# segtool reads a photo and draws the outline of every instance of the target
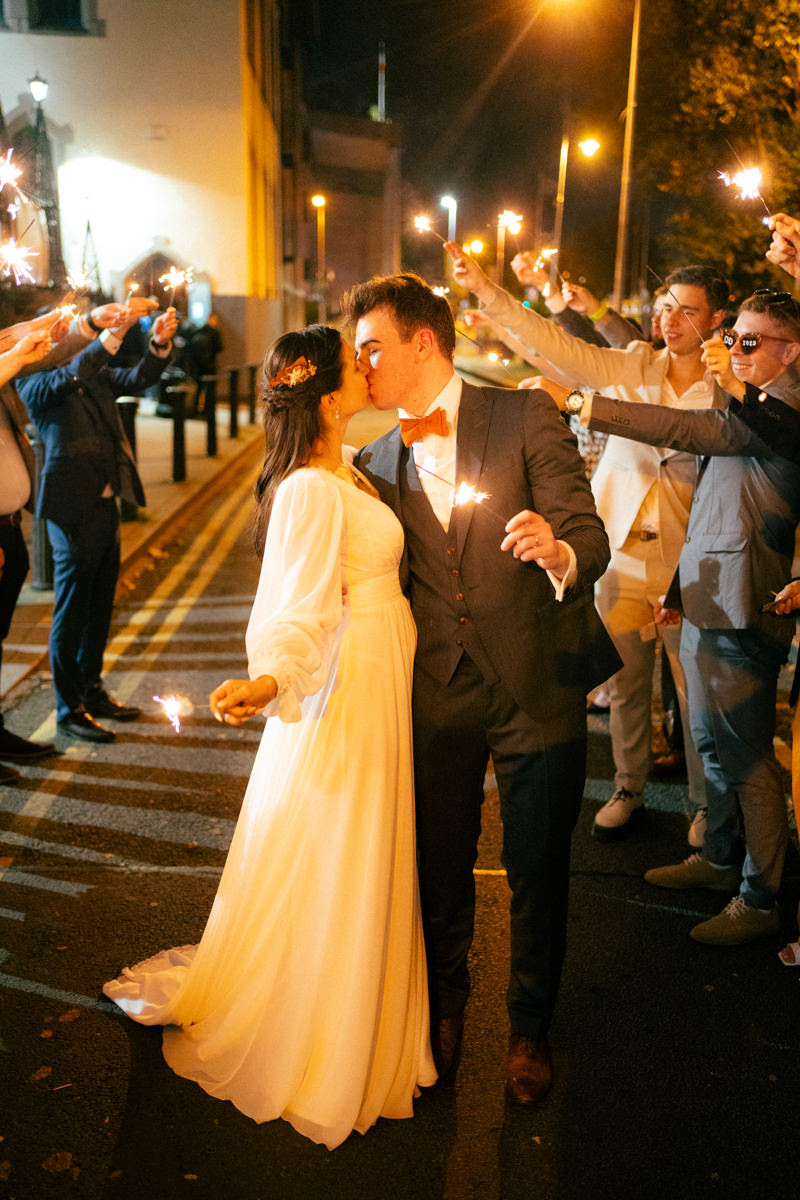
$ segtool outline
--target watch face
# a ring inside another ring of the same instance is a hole
[[[571,413],[579,413],[582,407],[584,398],[581,392],[571,392],[566,399],[566,409]]]

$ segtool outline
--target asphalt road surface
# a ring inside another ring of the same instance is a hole
[[[790,1198],[799,1194],[793,1153],[800,1088],[800,972],[781,968],[775,952],[792,933],[800,880],[796,853],[786,865],[783,938],[732,950],[701,947],[687,937],[690,925],[722,907],[718,894],[659,892],[641,881],[646,867],[680,859],[686,852],[685,783],[651,785],[649,814],[636,835],[613,847],[591,842],[592,812],[614,790],[606,718],[590,717],[590,761],[584,810],[574,843],[569,953],[552,1038],[557,1082],[549,1099],[535,1111],[508,1107],[503,1096],[508,895],[500,860],[496,793],[490,776],[477,880],[478,912],[472,963],[473,986],[460,1069],[454,1085],[434,1089],[418,1102],[413,1121],[385,1121],[331,1153],[304,1140],[282,1121],[259,1126],[169,1071],[160,1054],[160,1032],[127,1021],[100,993],[103,981],[162,947],[197,942],[208,914],[259,736],[257,721],[238,730],[217,725],[203,705],[212,686],[245,668],[243,637],[258,570],[249,545],[250,479],[243,479],[150,560],[117,612],[106,677],[113,694],[146,710],[137,723],[120,726],[111,747],[59,741],[59,756],[23,770],[24,779],[4,790],[0,814],[0,1195],[26,1200],[56,1197],[85,1200],[219,1200],[400,1200],[502,1198],[506,1200],[676,1200]],[[29,736],[55,735],[50,679],[41,673],[20,689],[7,714],[9,727]],[[185,694],[196,705],[176,734],[151,697]]]

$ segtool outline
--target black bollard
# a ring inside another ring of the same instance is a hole
[[[32,522],[32,555],[31,586],[34,590],[47,590],[53,587],[53,568],[52,551],[49,541],[45,519],[34,516]],[[35,506],[44,459],[44,445],[34,424],[27,424],[26,430],[34,451],[35,465],[35,474],[32,498]]]
[[[185,427],[186,399],[188,388],[186,384],[177,384],[167,388],[167,393],[171,402],[173,425],[172,482],[183,482],[186,478]]]
[[[248,369],[249,371],[249,421],[250,425],[254,425],[256,420],[256,385],[258,365],[251,364]]]
[[[117,406],[123,429],[130,445],[134,460],[137,461],[136,433],[136,416],[139,402],[137,397],[126,396],[117,398]],[[120,516],[122,521],[132,521],[138,519],[139,508],[136,504],[123,498],[120,502]]]
[[[229,369],[229,404],[230,418],[229,435],[232,440],[238,438],[238,397],[239,369],[234,367]]]
[[[207,424],[207,457],[215,457],[217,453],[216,401],[216,393],[217,375],[205,375],[201,377],[201,382],[205,388],[205,404],[204,413]]]

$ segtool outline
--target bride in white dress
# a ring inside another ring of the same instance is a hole
[[[316,326],[279,338],[266,358],[264,409],[267,451],[258,486],[258,540],[264,541],[262,573],[246,636],[250,680],[227,680],[209,698],[216,718],[236,724],[261,711],[268,717],[215,901],[199,946],[170,949],[125,971],[103,989],[134,1021],[164,1025],[163,1052],[171,1068],[259,1122],[282,1117],[311,1140],[335,1148],[355,1129],[363,1133],[380,1117],[411,1117],[418,1089],[437,1080],[430,1049],[426,967],[416,877],[410,706],[415,627],[397,578],[404,534],[393,513],[376,498],[370,484],[342,461],[342,434],[349,417],[369,404],[366,382],[350,348],[333,329]]]

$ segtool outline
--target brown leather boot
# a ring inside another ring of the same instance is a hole
[[[536,1104],[546,1096],[552,1086],[552,1066],[549,1046],[546,1039],[530,1039],[522,1035],[512,1033],[509,1040],[509,1052],[506,1085],[506,1091],[509,1098],[517,1104],[525,1106]]]

